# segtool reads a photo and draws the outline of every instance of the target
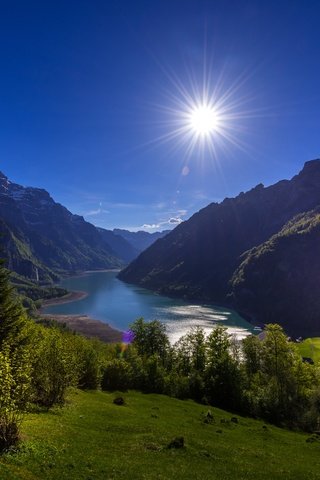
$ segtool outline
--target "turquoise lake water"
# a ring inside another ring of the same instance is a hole
[[[242,338],[254,331],[252,325],[242,318],[234,311],[212,305],[195,303],[164,297],[137,286],[126,284],[116,278],[117,272],[111,271],[89,272],[81,276],[64,279],[60,285],[70,290],[87,292],[88,296],[80,300],[59,305],[48,306],[44,313],[59,314],[68,314],[87,315],[95,319],[103,321],[120,330],[126,330],[131,322],[140,317],[144,317],[145,320],[159,320],[165,323],[171,342],[176,341],[193,326],[201,326],[208,334],[217,323],[227,327],[230,333]]]

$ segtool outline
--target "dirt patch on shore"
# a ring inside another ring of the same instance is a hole
[[[60,323],[66,324],[70,329],[82,334],[88,337],[93,338],[97,338],[105,342],[110,343],[122,342],[122,332],[113,328],[108,324],[102,322],[91,318],[86,315],[66,315],[44,314],[40,314],[41,318],[54,320]]]
[[[93,319],[86,315],[80,315],[56,314],[44,313],[46,308],[49,306],[58,305],[81,300],[88,296],[88,292],[78,291],[72,291],[61,297],[57,297],[50,299],[44,300],[38,313],[41,318],[54,320],[60,323],[65,324],[72,330],[85,336],[92,338],[97,338],[104,342],[111,343],[122,342],[122,332],[99,320]]]
[[[79,291],[72,291],[61,297],[56,297],[49,299],[43,300],[40,312],[44,312],[43,311],[46,307],[56,305],[63,304],[80,300],[87,297],[88,293],[87,292]]]

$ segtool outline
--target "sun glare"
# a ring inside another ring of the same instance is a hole
[[[204,104],[196,107],[191,110],[190,115],[190,127],[192,131],[196,134],[201,136],[205,136],[213,134],[217,129],[219,125],[219,117],[218,113],[215,108],[209,105]]]
[[[213,67],[208,67],[206,59],[204,63],[203,72],[196,76],[192,70],[186,72],[186,79],[182,80],[174,71],[163,69],[171,85],[164,89],[164,101],[156,105],[159,112],[165,114],[157,122],[164,133],[150,143],[163,143],[170,142],[172,146],[171,152],[183,150],[183,162],[186,163],[193,157],[205,162],[211,159],[218,162],[220,151],[224,154],[231,152],[234,148],[247,151],[249,147],[244,141],[244,137],[247,133],[247,122],[258,114],[257,110],[250,110],[251,96],[245,86],[246,81],[250,78],[250,72],[240,74],[239,77],[230,77],[223,72],[213,74]]]

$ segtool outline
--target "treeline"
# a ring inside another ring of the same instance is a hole
[[[147,323],[140,319],[131,326],[133,341],[122,353],[109,362],[104,371],[103,387],[107,389],[121,390],[125,388],[139,389],[145,392],[161,393],[183,399],[190,398],[200,402],[258,418],[263,418],[278,425],[307,430],[320,430],[320,364],[312,365],[303,361],[294,343],[290,342],[279,325],[271,324],[266,327],[265,338],[261,340],[255,336],[249,336],[240,343],[226,332],[225,327],[217,326],[207,337],[201,328],[194,328],[171,347],[163,325],[156,321]]]
[[[41,307],[43,300],[54,298],[61,297],[67,294],[68,292],[66,289],[49,284],[45,285],[40,285],[27,278],[20,275],[13,271],[10,276],[11,283],[15,288],[21,298],[22,303],[24,307],[30,315],[35,316],[37,312],[37,309]]]
[[[0,452],[19,442],[19,428],[23,412],[32,409],[48,409],[55,405],[62,405],[65,401],[67,389],[71,386],[88,389],[100,388],[103,368],[112,357],[113,347],[96,340],[89,340],[66,329],[53,322],[45,324],[37,323],[28,317],[9,280],[9,273],[1,263],[0,268]]]
[[[264,341],[250,335],[241,344],[227,334],[224,328],[217,326],[207,337],[200,328],[193,329],[173,346],[169,342],[164,325],[157,321],[149,322],[139,319],[132,324],[122,344],[105,344],[97,340],[89,340],[53,323],[44,325],[29,319],[10,285],[8,271],[0,264],[0,450],[4,450],[19,441],[19,427],[23,412],[32,409],[50,408],[55,405],[63,405],[68,387],[73,386],[85,389],[121,390],[136,389],[148,393],[161,393],[183,399],[187,398],[252,416],[264,418],[274,423],[309,430],[319,430],[320,400],[320,366],[304,363],[292,343],[288,341],[282,329],[277,325],[268,325]]]

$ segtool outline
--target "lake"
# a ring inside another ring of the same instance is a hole
[[[109,324],[113,327],[122,330],[128,329],[130,323],[141,316],[146,320],[152,320],[156,319],[166,324],[169,337],[171,342],[175,342],[193,326],[201,326],[208,334],[216,323],[227,327],[229,333],[234,334],[239,338],[243,338],[254,331],[253,326],[245,320],[237,313],[229,309],[207,304],[203,304],[174,299],[159,295],[137,286],[124,283],[117,278],[117,271],[103,271],[101,272],[89,272],[77,277],[70,277],[62,280],[60,286],[73,291],[82,291],[87,292],[87,296],[80,300],[58,305],[47,306],[44,313],[72,315],[87,315],[93,318]]]

